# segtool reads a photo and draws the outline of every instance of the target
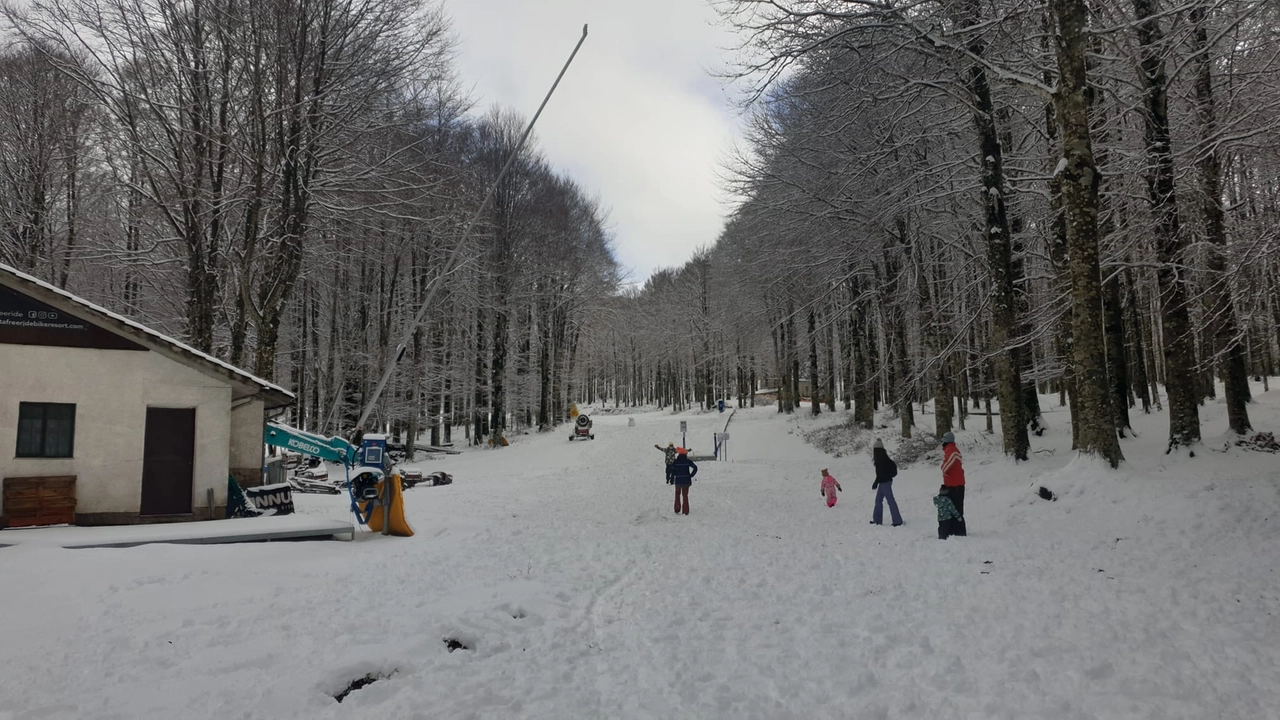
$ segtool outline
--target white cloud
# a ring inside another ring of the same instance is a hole
[[[701,0],[444,0],[459,39],[459,69],[466,83],[473,84],[479,110],[498,104],[531,115],[570,52],[585,22],[591,26],[589,36],[534,131],[541,148],[554,166],[567,172],[610,211],[620,261],[641,281],[658,267],[682,264],[697,246],[713,243],[723,222],[724,198],[716,182],[719,165],[739,131],[739,120],[728,95],[707,72],[725,65],[721,50],[734,39],[715,23],[715,12]]]

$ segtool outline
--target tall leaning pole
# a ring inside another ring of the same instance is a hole
[[[441,271],[430,283],[426,296],[411,322],[406,325],[395,352],[385,368],[371,395],[366,402],[356,424],[355,434],[362,433],[366,423],[396,367],[403,357],[413,334],[421,324],[436,295],[446,279],[454,270],[474,228],[494,197],[499,186],[521,152],[541,114],[570,66],[588,35],[588,26],[584,24],[581,35],[567,60],[554,81],[495,180],[491,184],[482,202],[468,221],[457,243],[447,258]]]

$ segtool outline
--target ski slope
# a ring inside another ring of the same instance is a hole
[[[693,449],[707,452],[726,415],[652,413],[593,416],[597,440],[568,442],[568,430],[519,438],[509,449],[474,450],[421,466],[454,474],[454,485],[405,493],[414,539],[358,535],[356,541],[76,550],[37,546],[0,547],[0,717],[29,718],[685,718],[1265,718],[1280,708],[1280,456],[1223,448],[1222,406],[1204,409],[1206,445],[1195,459],[1160,455],[1166,429],[1164,416],[1136,416],[1141,438],[1123,441],[1130,462],[1117,473],[1071,459],[1065,411],[1046,414],[1052,428],[1032,462],[1017,467],[1001,456],[976,415],[958,436],[966,461],[969,537],[938,541],[932,503],[940,475],[933,460],[904,468],[894,486],[906,525],[873,527],[870,457],[830,458],[804,443],[801,432],[844,416],[781,417],[770,408],[739,411],[732,421],[731,462],[704,462],[691,492],[691,515],[675,516],[656,443],[679,442],[678,421],[688,420]],[[1280,393],[1257,389],[1251,412],[1259,430],[1280,427]],[[343,518],[345,497],[296,496],[301,512]],[[823,466],[845,487],[836,507],[828,510],[818,490]],[[384,677],[336,702],[332,696],[366,673]],[[1033,496],[1036,481],[1063,494],[1051,504]],[[447,638],[468,646],[450,653]]]

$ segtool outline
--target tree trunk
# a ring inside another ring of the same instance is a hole
[[[65,182],[65,192],[66,246],[64,250],[57,286],[65,290],[68,282],[71,263],[76,252],[79,205],[79,191],[78,182],[81,148],[78,135],[78,128],[73,126],[68,133],[66,153],[67,167]]]
[[[1208,268],[1210,276],[1210,323],[1216,352],[1222,354],[1222,373],[1229,429],[1238,434],[1246,434],[1251,428],[1247,407],[1250,397],[1247,368],[1231,290],[1231,283],[1226,270],[1226,233],[1222,203],[1221,168],[1216,143],[1218,139],[1212,76],[1213,55],[1209,44],[1206,6],[1200,5],[1192,10],[1190,16],[1195,27],[1192,48],[1196,70],[1195,88],[1202,147],[1198,168],[1202,189],[1202,209],[1208,245]]]
[[[915,384],[911,367],[911,362],[906,341],[905,322],[899,321],[895,332],[896,338],[896,355],[894,359],[897,369],[899,388],[898,395],[900,422],[900,431],[903,438],[911,438],[913,429],[915,425],[913,404],[915,396]]]
[[[539,406],[537,422],[540,429],[548,428],[552,425],[551,414],[552,375],[551,362],[551,345],[552,333],[550,327],[544,327],[540,338],[539,359]],[[548,324],[550,319],[545,312],[539,315],[542,323]]]
[[[441,370],[444,376],[441,396],[442,408],[441,417],[443,445],[447,446],[452,444],[452,430],[455,420],[454,416],[453,377],[452,364],[453,348],[452,343],[447,343]]]
[[[474,429],[471,439],[473,445],[479,445],[483,444],[484,437],[488,435],[488,402],[485,391],[487,370],[485,361],[486,353],[486,344],[485,314],[483,309],[478,309],[476,313],[476,341],[473,404],[472,408]]]
[[[1022,417],[1020,355],[1011,344],[1018,329],[1011,230],[1006,207],[1007,190],[1004,177],[1003,155],[995,118],[995,111],[986,70],[981,63],[973,63],[968,72],[967,82],[974,101],[974,120],[980,140],[979,156],[985,214],[983,229],[987,247],[992,286],[990,299],[992,320],[991,343],[1001,419],[1004,452],[1020,461],[1028,458],[1029,442],[1026,425]],[[969,28],[983,20],[979,3],[975,0],[963,0],[962,27]],[[984,54],[986,45],[982,35],[975,34],[967,44],[968,51],[980,59]]]
[[[1089,130],[1086,65],[1088,12],[1085,0],[1052,0],[1051,4],[1058,26],[1055,43],[1060,83],[1055,98],[1058,122],[1062,133],[1063,160],[1059,165],[1068,246],[1072,302],[1072,336],[1075,372],[1075,394],[1079,396],[1079,414],[1074,425],[1078,426],[1079,449],[1081,453],[1101,456],[1114,468],[1123,460],[1108,397],[1106,356],[1101,314],[1102,306],[1098,242],[1098,194],[1099,180]]]
[[[853,370],[854,346],[855,342],[852,318],[852,305],[848,314],[842,321],[841,351],[842,389],[844,409],[849,412],[852,408],[852,399],[854,389],[853,380]]]
[[[504,308],[500,308],[494,312],[494,326],[490,388],[492,410],[490,424],[491,439],[495,448],[501,447],[506,424],[507,409],[506,404],[506,365],[508,346],[508,311]]]
[[[1177,203],[1168,111],[1167,82],[1163,53],[1167,51],[1156,8],[1156,0],[1134,0],[1140,55],[1140,78],[1143,85],[1145,138],[1148,161],[1148,190],[1155,221],[1156,244],[1164,342],[1165,378],[1170,420],[1168,450],[1198,444],[1201,439],[1198,411],[1198,379],[1193,329],[1190,321],[1187,282],[1182,270],[1187,266],[1185,238],[1182,231]]]
[[[1127,353],[1132,371],[1132,386],[1141,402],[1144,415],[1151,413],[1151,400],[1145,360],[1146,355],[1142,325],[1137,309],[1137,297],[1132,278],[1126,274],[1126,294],[1125,301],[1129,330],[1126,336],[1132,340],[1132,346],[1131,351]]]
[[[867,430],[874,429],[875,391],[871,369],[872,365],[870,352],[872,328],[866,317],[867,310],[865,302],[852,310],[851,321],[853,325],[853,345],[854,421],[857,426]]]
[[[774,363],[777,370],[778,381],[776,393],[777,397],[777,413],[785,413],[786,395],[786,384],[783,379],[786,375],[785,370],[785,362],[782,350],[782,345],[785,341],[785,331],[784,324],[780,321],[772,326],[772,336],[774,351]]]
[[[952,384],[949,374],[948,359],[940,355],[935,358],[937,366],[934,408],[935,416],[935,435],[939,437],[944,434],[953,430]]]
[[[826,396],[827,407],[830,412],[836,412],[836,371],[834,347],[835,343],[834,322],[827,318],[825,337],[826,341]]]
[[[811,416],[818,416],[821,412],[821,384],[818,377],[818,361],[816,315],[814,310],[810,309],[808,316],[809,366],[810,398]]]
[[[800,361],[797,345],[797,336],[795,328],[795,312],[794,303],[789,303],[788,307],[786,339],[784,350],[788,359],[788,368],[790,388],[790,400],[788,412],[793,412],[799,409],[801,400],[800,385]]]
[[[1104,284],[1104,328],[1106,339],[1106,351],[1114,426],[1121,437],[1125,437],[1131,426],[1128,410],[1130,393],[1122,304],[1119,273],[1114,273]]]

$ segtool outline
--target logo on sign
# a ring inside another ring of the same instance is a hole
[[[272,515],[281,515],[292,514],[294,510],[291,490],[286,484],[247,489],[245,495],[256,509]]]
[[[302,441],[295,438],[290,438],[287,444],[289,447],[297,449],[303,452],[314,454],[320,454],[320,446]]]
[[[58,320],[59,314],[55,311],[32,310],[28,312],[29,319],[48,320]]]

